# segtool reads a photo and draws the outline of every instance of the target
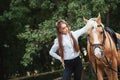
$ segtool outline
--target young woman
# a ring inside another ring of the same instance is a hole
[[[78,42],[78,40],[79,36],[80,36],[85,33],[88,29],[87,27],[84,27],[78,30],[74,31],[70,31],[69,26],[65,20],[60,20],[56,22],[56,27],[55,25],[57,32],[57,37],[54,41],[54,43],[50,50],[49,54],[53,57],[61,61],[63,64],[65,68],[64,69],[63,77],[62,80],[70,80],[72,72],[73,74],[74,72],[74,80],[79,80],[81,79],[82,67],[82,63],[80,55],[79,56],[80,52]],[[58,56],[57,52],[58,50],[59,54]]]

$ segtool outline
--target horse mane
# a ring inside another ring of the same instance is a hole
[[[88,19],[91,20],[96,21],[97,18],[90,18],[92,19]]]
[[[88,20],[92,21],[96,21],[97,18],[91,18]],[[100,24],[104,29],[104,27],[103,23],[100,23]]]
[[[117,43],[118,45],[118,40],[116,35],[113,29],[109,28],[110,27],[105,27],[105,31],[107,31],[110,35],[114,43],[115,43],[116,49],[118,49]]]

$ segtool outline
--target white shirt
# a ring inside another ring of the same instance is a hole
[[[74,48],[73,47],[73,43],[72,39],[69,34],[65,34],[67,35],[62,35],[63,42],[64,54],[64,60],[68,60],[76,58],[78,55],[79,57],[79,53],[81,52],[75,52]],[[59,45],[57,37],[54,41],[54,43],[49,52],[50,55],[55,58],[61,61],[61,56],[60,56],[56,53],[59,48]],[[72,34],[78,43],[78,40],[79,36],[80,36],[86,32],[87,31],[87,27],[86,26],[80,29],[75,31],[71,31]]]

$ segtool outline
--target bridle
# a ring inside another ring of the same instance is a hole
[[[106,39],[104,27],[103,29],[102,25],[97,25],[97,27],[102,27],[102,31],[103,31],[102,35],[103,39],[102,43],[97,44],[93,44],[90,40],[90,36],[88,34],[87,39],[89,41],[90,45],[90,51],[91,49],[95,50],[95,48],[100,48],[102,53],[104,53],[103,48],[104,48],[105,40]],[[104,55],[106,54],[102,54]]]

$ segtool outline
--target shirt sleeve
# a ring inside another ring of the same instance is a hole
[[[73,32],[74,34],[77,38],[81,36],[82,35],[87,32],[88,29],[85,25],[84,27],[80,29]]]
[[[59,47],[58,40],[59,39],[55,39],[54,42],[54,43],[49,52],[50,55],[56,59],[60,60],[61,62],[61,57],[56,53]]]

